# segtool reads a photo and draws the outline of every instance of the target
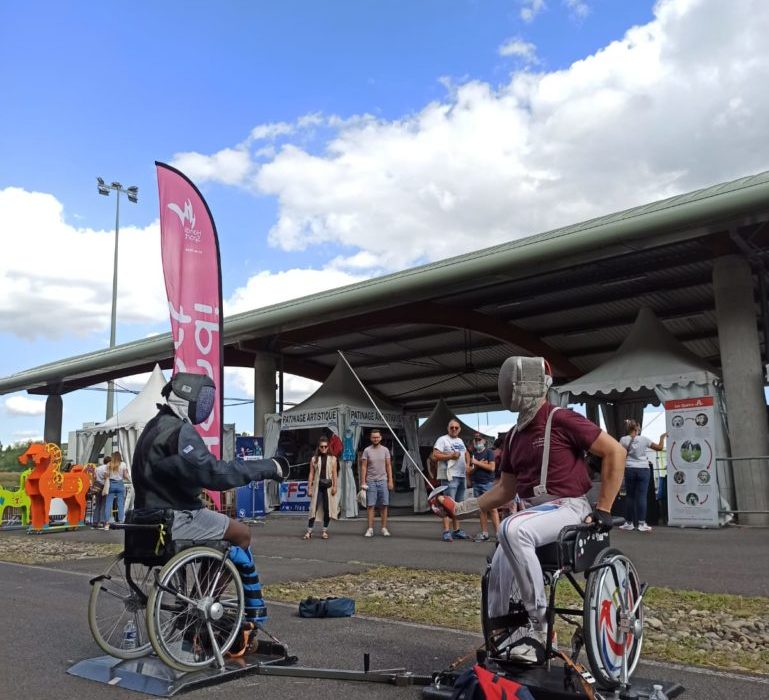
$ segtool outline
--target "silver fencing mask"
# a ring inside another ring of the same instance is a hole
[[[518,413],[517,425],[519,430],[524,428],[533,418],[543,401],[552,383],[552,379],[546,361],[541,357],[533,357],[513,356],[505,360],[501,368],[498,379],[498,387],[500,399],[503,405],[511,411]]]

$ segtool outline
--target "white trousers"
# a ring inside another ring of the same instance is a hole
[[[580,524],[592,510],[586,497],[557,499],[547,503],[529,507],[510,516],[501,523],[497,535],[500,545],[494,554],[489,579],[489,602],[487,614],[491,617],[506,615],[510,599],[521,600],[535,627],[544,628],[547,604],[542,569],[535,552],[536,548],[556,541],[563,526]]]

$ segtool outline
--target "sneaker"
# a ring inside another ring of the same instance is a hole
[[[381,531],[382,536],[386,537],[390,537],[391,535],[390,531],[385,527],[383,527]]]
[[[648,532],[652,531],[652,527],[647,525],[644,521],[638,523],[638,531],[641,532]]]
[[[453,531],[453,539],[458,539],[467,540],[471,538],[461,529],[456,529],[458,530]]]
[[[373,537],[374,535],[374,533],[373,528],[368,528],[364,534],[364,537]]]
[[[489,534],[486,532],[482,532],[477,535],[474,539],[475,542],[484,542],[489,540]]]
[[[633,531],[635,528],[633,524],[629,522],[626,522],[618,527],[621,530],[629,531]],[[639,528],[640,530],[640,525]]]
[[[546,632],[532,629],[530,629],[527,635],[516,644],[510,648],[507,657],[510,661],[514,661],[529,664],[541,664],[545,662],[545,654]]]
[[[444,542],[453,542],[453,539],[452,534],[450,530],[447,530],[443,532],[442,538]]]

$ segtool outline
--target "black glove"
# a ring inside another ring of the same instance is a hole
[[[263,459],[244,462],[248,467],[250,477],[252,481],[274,480],[280,482],[286,479],[288,475],[289,469],[288,461],[282,457],[275,457],[270,459]]]
[[[605,510],[594,509],[590,515],[591,522],[599,526],[600,529],[604,531],[608,531],[612,529],[613,525],[613,517],[610,512],[604,511]]]

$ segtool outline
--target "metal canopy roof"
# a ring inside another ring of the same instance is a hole
[[[545,355],[551,362],[558,380],[572,379],[599,366],[622,343],[641,307],[649,307],[689,350],[718,369],[720,362],[712,280],[713,260],[729,253],[747,254],[761,266],[769,248],[769,176],[766,172],[464,255],[230,317],[224,320],[225,365],[251,367],[257,353],[273,353],[284,371],[323,381],[335,364],[341,348],[366,385],[393,402],[425,416],[442,397],[453,410],[482,411],[499,407],[496,384],[498,366],[511,354]],[[110,379],[171,365],[173,351],[170,333],[30,369],[0,380],[0,394],[26,389],[37,394],[64,393]]]

